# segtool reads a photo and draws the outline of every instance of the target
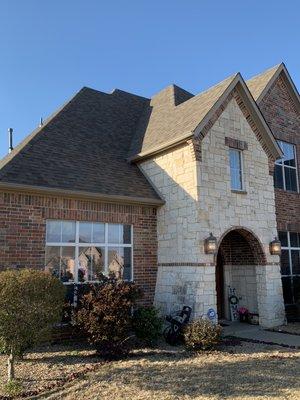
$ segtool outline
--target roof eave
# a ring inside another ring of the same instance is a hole
[[[23,192],[35,194],[58,196],[65,196],[75,198],[81,198],[111,203],[119,203],[137,205],[147,205],[157,207],[161,206],[166,203],[161,199],[139,197],[135,196],[131,196],[111,195],[85,191],[77,190],[72,190],[57,188],[45,187],[5,182],[0,182],[0,190],[6,190],[16,192]]]
[[[146,151],[137,154],[131,157],[127,158],[128,163],[129,162],[135,162],[140,161],[153,156],[177,146],[185,142],[190,138],[193,137],[194,133],[192,131],[188,131],[181,135],[181,136],[159,145],[152,148]]]

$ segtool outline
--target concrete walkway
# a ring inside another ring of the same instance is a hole
[[[257,325],[251,325],[246,323],[232,322],[227,326],[223,326],[223,336],[232,336],[242,338],[244,339],[257,340],[262,342],[282,345],[296,347],[300,347],[300,335],[285,334],[285,333],[267,331],[263,329]]]

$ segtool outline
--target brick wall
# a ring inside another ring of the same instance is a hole
[[[46,223],[46,219],[55,219],[104,222],[129,224],[133,224],[133,251],[134,279],[143,289],[145,294],[143,302],[147,304],[152,304],[154,295],[157,271],[157,245],[156,222],[156,209],[148,206],[111,204],[94,201],[75,199],[53,196],[48,196],[33,194],[26,194],[1,191],[0,196],[0,269],[29,267],[40,269],[44,269]]]
[[[298,177],[300,169],[300,117],[299,112],[296,108],[288,92],[286,79],[283,74],[277,79],[259,105],[261,110],[273,133],[277,140],[281,140],[295,144],[296,148],[298,165]],[[290,192],[279,189],[275,189],[275,200],[277,220],[278,229],[283,230],[300,231],[300,197],[299,193]]]

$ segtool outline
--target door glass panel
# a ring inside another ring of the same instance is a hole
[[[294,303],[295,303],[299,302],[300,298],[300,277],[298,276],[294,276],[293,279],[293,287]]]
[[[290,243],[291,247],[293,247],[300,248],[300,241],[299,243],[300,236],[299,234],[294,232],[290,232]]]
[[[282,248],[283,247],[287,247],[288,245],[288,243],[287,232],[281,232],[283,231],[279,232],[278,231],[279,237],[279,239],[281,243]]]

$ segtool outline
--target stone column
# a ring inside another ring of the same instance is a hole
[[[267,265],[260,265],[256,266],[257,292],[259,316],[259,322],[262,327],[269,328],[281,325],[285,323],[285,312],[282,289],[281,277],[279,264],[275,263]]]

